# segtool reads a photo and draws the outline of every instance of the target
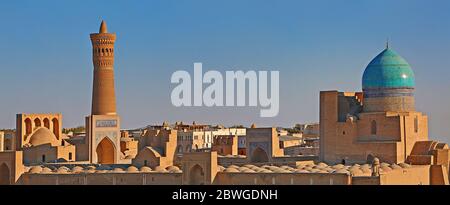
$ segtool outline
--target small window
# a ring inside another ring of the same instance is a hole
[[[46,156],[44,155],[42,155],[42,162],[45,162],[46,160]]]
[[[69,157],[68,155],[69,160],[72,160],[72,154],[73,153],[69,152]]]
[[[377,133],[377,124],[375,120],[374,119],[371,123],[371,135],[376,135]]]
[[[418,120],[417,115],[414,120],[414,132],[417,133],[418,133],[418,128],[419,130],[418,124]]]
[[[147,166],[147,160],[144,160],[144,166]]]

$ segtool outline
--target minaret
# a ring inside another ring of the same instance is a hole
[[[116,35],[107,31],[106,23],[103,20],[98,33],[89,34],[92,44],[92,50],[94,71],[92,99],[92,106],[91,115],[86,117],[86,132],[85,143],[77,147],[78,159],[82,161],[88,161],[91,163],[108,164],[127,163],[132,162],[124,160],[120,151],[120,118],[116,111],[116,105],[114,79],[114,46]]]
[[[112,33],[108,33],[106,24],[103,20],[100,27],[99,33],[90,34],[90,38],[92,43],[92,48],[94,72],[93,87],[92,100],[92,106],[91,115],[116,115],[116,104],[114,82],[114,46],[116,35]]]

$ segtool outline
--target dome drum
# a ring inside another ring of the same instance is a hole
[[[368,98],[364,98],[363,112],[382,112],[395,111],[399,112],[408,111],[415,111],[415,100],[413,96],[401,96],[397,97],[382,97]]]
[[[374,112],[397,111],[415,111],[414,88],[382,88],[384,89],[376,88],[364,89],[364,99],[363,112]]]
[[[369,98],[388,97],[403,97],[407,96],[412,97],[414,96],[414,88],[410,88],[404,87],[406,88],[370,88],[364,89],[364,98]]]

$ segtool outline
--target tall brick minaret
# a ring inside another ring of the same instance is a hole
[[[86,117],[86,132],[85,143],[77,147],[77,159],[84,161],[88,161],[91,163],[107,164],[128,163],[132,163],[123,159],[120,150],[120,117],[116,112],[116,104],[114,80],[114,46],[116,35],[107,31],[106,23],[103,20],[100,27],[99,33],[90,34],[90,38],[92,43],[92,50],[94,71],[92,99],[92,107],[91,114]]]
[[[112,33],[108,33],[106,24],[103,20],[98,33],[89,34],[92,44],[94,72],[93,86],[92,101],[92,106],[91,115],[116,115],[116,104],[114,82],[114,46],[116,35]]]

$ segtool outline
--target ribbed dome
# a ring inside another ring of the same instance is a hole
[[[41,128],[40,128],[36,131],[34,133],[31,137],[29,143],[35,146],[46,144],[50,144],[53,146],[57,146],[59,145],[55,135],[48,129],[44,127],[43,127]]]
[[[363,75],[362,82],[362,89],[373,88],[414,88],[415,84],[415,79],[414,74],[409,64],[400,56],[394,51],[388,48],[386,48],[371,61],[366,68]]]

